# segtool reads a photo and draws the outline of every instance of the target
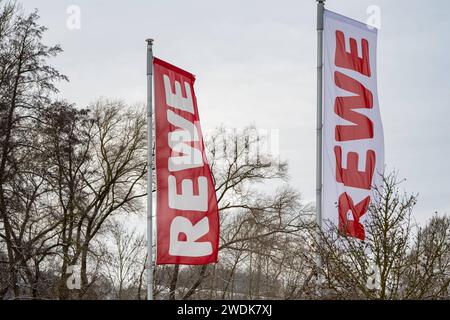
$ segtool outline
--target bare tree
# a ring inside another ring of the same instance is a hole
[[[67,79],[47,63],[48,59],[62,51],[59,46],[48,47],[41,42],[46,29],[38,24],[39,15],[35,12],[27,15],[17,9],[16,4],[0,2],[0,149],[0,237],[5,244],[8,259],[9,277],[7,289],[1,288],[0,292],[10,292],[14,297],[19,297],[19,284],[22,277],[33,283],[38,273],[34,272],[28,264],[33,256],[33,251],[38,250],[49,231],[54,226],[40,227],[38,232],[35,224],[41,218],[34,214],[40,210],[36,204],[36,199],[46,192],[42,172],[34,173],[33,155],[39,144],[33,136],[35,124],[39,121],[36,113],[50,105],[49,95],[57,91],[54,82]],[[37,256],[34,265],[36,269],[40,260]],[[38,166],[37,171],[46,169]],[[37,295],[36,291],[32,289],[32,294]],[[25,238],[30,232],[32,236]]]
[[[111,235],[112,244],[108,240],[109,253],[106,257],[104,268],[107,277],[113,285],[114,293],[114,298],[119,300],[128,299],[135,299],[138,293],[136,292],[138,288],[140,289],[142,285],[141,274],[145,264],[146,240],[142,234],[139,235],[135,228],[130,230],[125,226],[123,221],[115,220],[108,225],[109,232]]]
[[[419,228],[406,262],[408,267],[404,273],[400,275],[402,285],[401,298],[406,299],[448,299],[449,295],[450,273],[450,221],[448,217],[444,217],[434,216],[425,227]]]
[[[124,213],[134,214],[142,211],[142,205],[140,199],[146,195],[144,184],[147,169],[146,162],[146,122],[142,107],[131,108],[118,101],[108,101],[102,100],[91,106],[91,114],[90,147],[88,151],[88,161],[84,164],[86,169],[81,171],[84,197],[77,199],[75,206],[77,219],[73,225],[75,235],[73,247],[72,264],[80,263],[82,288],[79,292],[79,297],[83,297],[94,280],[88,280],[88,255],[95,255],[90,246],[95,237],[103,232],[105,223],[115,214]]]
[[[321,272],[324,282],[321,288],[322,295],[329,298],[402,299],[442,298],[448,296],[449,277],[448,273],[449,239],[449,223],[447,218],[433,218],[425,228],[420,228],[413,222],[411,214],[417,200],[416,195],[409,195],[401,191],[396,173],[392,173],[382,177],[382,184],[376,188],[376,199],[369,208],[369,221],[366,232],[367,238],[363,241],[340,235],[335,228],[330,228],[322,235],[319,246],[322,257],[323,265]],[[309,257],[312,262],[314,257]]]
[[[234,255],[234,251],[239,251],[238,256],[245,255],[248,259],[253,253],[269,255],[276,250],[270,246],[275,246],[279,237],[294,234],[301,229],[300,217],[310,209],[302,205],[298,193],[287,187],[281,187],[272,194],[263,194],[262,189],[258,190],[258,184],[271,181],[282,183],[287,177],[287,166],[285,162],[280,162],[266,151],[260,148],[263,137],[258,134],[256,128],[248,128],[240,133],[219,128],[211,136],[207,142],[209,160],[213,175],[219,206],[221,225],[220,251],[222,256]],[[210,281],[214,279],[208,271],[208,265],[188,268],[191,281],[178,288],[180,267],[174,265],[169,287],[169,298],[174,300],[178,294],[183,299],[189,299],[198,291],[205,280]],[[217,267],[212,267],[212,275],[216,271]],[[236,263],[232,273],[237,271]],[[240,259],[236,259],[241,263],[246,263]],[[234,276],[230,274],[229,279]]]

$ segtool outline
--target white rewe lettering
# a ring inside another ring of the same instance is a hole
[[[169,145],[173,153],[182,154],[181,156],[173,155],[168,159],[168,167],[169,171],[174,172],[203,166],[204,165],[202,153],[199,149],[192,147],[189,143],[200,141],[197,127],[191,122],[170,110],[168,110],[167,113],[168,122],[181,129],[169,133],[168,139],[169,141]]]
[[[208,206],[209,202],[208,181],[206,177],[195,173],[191,169],[204,167],[203,154],[201,149],[194,147],[194,143],[201,142],[201,135],[196,124],[175,111],[167,109],[167,122],[176,128],[168,133],[168,144],[171,150],[171,155],[168,160],[168,205],[171,210],[187,211],[208,212]],[[194,225],[189,219],[183,216],[175,216],[170,225],[169,248],[169,254],[173,256],[198,257],[211,255],[213,250],[211,241],[198,242],[199,239],[209,233],[209,220],[206,216]],[[164,74],[164,82],[167,107],[195,114],[190,84],[184,83],[186,97],[182,96],[181,84],[175,80],[175,94],[172,90],[172,83],[168,76]],[[194,194],[194,180],[198,186],[198,194]],[[178,173],[176,176],[169,173]],[[177,187],[181,182],[181,188]]]
[[[198,177],[198,185],[199,195],[194,195],[193,186],[193,181],[190,179],[186,179],[182,180],[182,187],[181,194],[177,194],[177,182],[175,176],[170,175],[168,178],[168,200],[170,209],[191,211],[195,211],[208,212],[208,186],[206,177],[202,176]]]
[[[189,84],[185,82],[186,98],[182,96],[181,84],[177,81],[175,81],[175,93],[172,92],[172,88],[171,84],[170,79],[167,75],[163,75],[166,95],[166,102],[168,106],[194,114],[194,110],[192,97],[191,88]]]
[[[213,251],[212,246],[210,242],[195,242],[200,238],[209,232],[209,221],[207,217],[205,217],[196,224],[192,225],[191,221],[184,217],[178,216],[173,219],[170,228],[170,240],[169,255],[180,256],[198,257],[211,255]],[[185,239],[180,240],[179,238],[181,234],[185,234]]]

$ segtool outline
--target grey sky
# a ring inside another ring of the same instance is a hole
[[[60,43],[66,51],[54,61],[56,66],[71,79],[70,84],[61,85],[61,96],[82,106],[100,97],[121,98],[131,103],[145,101],[145,39],[152,36],[155,40],[155,55],[192,72],[197,75],[196,91],[203,128],[207,130],[220,124],[240,128],[249,124],[268,129],[280,129],[281,156],[289,161],[292,184],[302,192],[307,200],[313,201],[315,196],[315,85],[316,63],[315,0],[262,1],[258,0],[245,1],[177,0],[144,1],[78,0],[65,1],[43,0],[21,0],[26,10],[38,8],[42,17],[42,23],[50,28],[46,38],[47,43]],[[398,169],[401,177],[408,178],[404,186],[408,191],[419,193],[419,202],[415,214],[418,221],[423,222],[435,212],[450,213],[450,93],[448,73],[450,69],[449,41],[450,21],[450,1],[399,0],[395,1],[327,0],[326,8],[365,22],[368,17],[366,10],[370,5],[377,5],[381,10],[381,26],[378,49],[378,88],[381,112],[385,131],[386,163],[390,169]],[[77,5],[81,10],[81,30],[69,30],[66,25],[68,17],[66,10],[71,5]]]

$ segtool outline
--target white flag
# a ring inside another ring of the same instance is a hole
[[[323,123],[323,219],[339,227],[339,233],[364,240],[368,206],[373,199],[373,188],[380,183],[380,176],[384,168],[384,140],[377,93],[376,59],[377,45],[377,30],[364,24],[335,13],[325,10],[324,16]]]

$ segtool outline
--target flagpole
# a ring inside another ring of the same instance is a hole
[[[317,241],[319,241],[320,233],[319,233],[322,227],[322,130],[323,126],[322,113],[323,89],[323,84],[322,80],[323,74],[323,40],[324,18],[324,6],[325,0],[317,0],[317,118],[316,131],[317,129],[316,158],[316,221],[318,229],[317,237]],[[319,252],[317,255],[317,267],[319,272],[321,265],[321,258]],[[319,280],[319,273],[318,278]]]
[[[152,207],[152,191],[153,187],[152,160],[153,137],[152,130],[153,127],[152,114],[153,78],[153,52],[152,48],[153,44],[153,39],[147,39],[147,117],[147,193],[147,265],[147,300],[153,300],[153,271],[154,267],[153,260],[153,230]]]

